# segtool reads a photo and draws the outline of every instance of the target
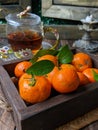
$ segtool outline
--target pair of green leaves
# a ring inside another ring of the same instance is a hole
[[[67,46],[69,45],[64,45],[66,46],[62,46],[60,49],[56,50],[47,49],[47,50],[45,49],[39,50],[36,55],[34,55],[32,59],[31,60],[31,61],[33,64],[26,72],[33,75],[38,75],[38,76],[42,75],[46,75],[48,73],[52,71],[55,65],[53,64],[54,63],[48,60],[37,61],[38,58],[44,55],[49,54],[53,55],[58,57],[58,61],[60,64],[64,64],[69,63],[71,62],[73,58],[73,54],[69,47]]]

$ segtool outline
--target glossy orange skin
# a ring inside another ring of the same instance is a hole
[[[60,70],[59,69],[56,65],[53,70],[49,73],[47,74],[47,78],[52,85],[52,78],[54,77],[55,73],[56,73]]]
[[[15,76],[19,78],[20,77],[24,74],[27,69],[32,65],[32,63],[28,61],[23,61],[19,63],[15,66],[14,72]]]
[[[58,60],[56,56],[51,55],[47,54],[48,55],[44,55],[40,57],[39,57],[38,61],[43,60],[49,60],[53,62],[55,66],[56,65],[57,67],[58,63]]]
[[[50,96],[51,92],[51,85],[49,81],[43,76],[36,76],[35,79],[36,81],[34,85],[30,85],[32,84],[32,75],[30,75],[26,73],[25,73],[20,77],[19,82],[19,92],[22,99],[23,99],[27,102],[34,104],[35,103],[41,102],[45,100]]]
[[[72,62],[72,64],[76,67],[77,71],[80,71],[81,72],[88,68],[91,68],[92,66],[92,59],[91,58],[88,54],[82,52],[74,54]]]
[[[72,65],[70,64],[65,64],[64,66],[63,64],[63,68],[61,64],[61,67],[59,68],[61,68],[54,76],[52,80],[52,84],[54,89],[59,92],[62,93],[67,93],[75,91],[78,87],[80,82],[78,75],[76,71]]]
[[[68,64],[68,65],[76,71],[77,71],[77,70],[74,65],[70,64]],[[63,69],[67,67],[66,66],[67,64],[63,64],[59,67]]]
[[[88,76],[87,78],[82,72],[77,72],[78,75],[80,80],[80,85],[79,83],[80,86],[85,85],[90,83],[89,78],[88,80]]]
[[[94,80],[93,69],[98,75],[98,69],[94,68],[88,68],[82,72],[87,78],[88,76],[88,78],[91,83],[96,82],[95,78]]]

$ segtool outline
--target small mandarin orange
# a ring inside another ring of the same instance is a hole
[[[80,87],[81,85],[85,85],[91,82],[89,80],[88,78],[89,77],[86,77],[82,72],[77,72],[78,75],[80,80]]]
[[[93,71],[95,71],[98,75],[98,69],[96,68],[89,68],[85,69],[82,73],[87,77],[88,77],[89,81],[92,82],[96,82],[96,79],[95,81]]]
[[[47,78],[43,76],[38,76],[32,77],[32,75],[25,73],[20,77],[19,81],[18,85],[19,83],[19,92],[22,99],[29,103],[33,103],[32,104],[44,101],[45,100],[50,96],[51,92],[51,85]]]
[[[54,74],[54,76],[52,80],[52,84],[54,89],[59,92],[62,93],[67,93],[75,91],[78,87],[80,82],[78,75],[76,71],[72,65],[70,64],[65,64],[65,66],[64,64],[62,69],[62,64],[58,72]]]
[[[56,65],[53,70],[49,73],[47,74],[47,78],[50,82],[51,84],[52,82],[52,78],[54,77],[55,73],[59,71],[59,69]]]
[[[19,77],[23,76],[21,75],[25,73],[25,71],[33,64],[29,61],[23,61],[19,63],[15,66],[14,72],[15,76],[19,78]]]
[[[73,58],[72,63],[75,67],[77,70],[78,71],[82,72],[83,71],[88,68],[91,68],[92,66],[92,59],[91,58],[88,54],[81,52],[74,54]]]
[[[57,66],[58,65],[58,61],[57,57],[49,54],[45,55],[44,55],[40,57],[39,57],[38,61],[43,60],[49,60],[53,62],[55,66],[56,65]]]

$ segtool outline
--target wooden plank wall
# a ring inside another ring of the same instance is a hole
[[[45,17],[59,18],[62,19],[77,20],[81,20],[81,19],[86,17],[87,15],[91,14],[96,18],[98,18],[98,7],[95,8],[96,5],[98,5],[98,1],[97,3],[96,0],[92,0],[95,2],[91,2],[91,0],[88,0],[89,1],[87,2],[84,1],[88,1],[86,0],[85,0],[82,2],[81,2],[82,0],[72,0],[77,2],[73,3],[75,2],[68,2],[68,0],[61,0],[61,1],[59,0],[57,4],[56,0],[54,2],[54,4],[52,0],[48,0],[48,3],[46,0],[42,0],[42,15]],[[72,6],[73,4],[78,5],[80,6]],[[68,5],[64,4],[66,3],[70,3]],[[85,6],[81,6],[84,4]],[[89,7],[86,6],[88,6],[89,4]]]
[[[53,3],[56,4],[63,4],[72,5],[85,6],[90,6],[91,8],[91,6],[95,7],[93,6],[98,7],[98,1],[96,0],[53,0]]]
[[[73,40],[79,39],[83,36],[84,32],[83,30],[79,30],[79,29],[78,25],[45,25],[43,26],[50,27],[57,29],[58,33],[59,31],[60,39],[64,40],[64,39],[68,40],[72,39]],[[6,24],[2,24],[1,26],[0,24],[0,36],[2,37],[6,37]],[[98,39],[98,31],[96,31],[94,32],[91,33],[93,39]],[[55,39],[54,35],[51,33],[47,33],[46,36],[47,39]]]

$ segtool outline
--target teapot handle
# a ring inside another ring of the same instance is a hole
[[[56,39],[55,44],[49,49],[56,49],[58,46],[60,42],[58,30],[57,32],[57,29],[53,28],[48,26],[49,27],[44,26],[43,29],[43,37],[45,37],[45,34],[48,32],[52,33],[55,37]]]

